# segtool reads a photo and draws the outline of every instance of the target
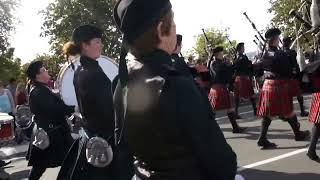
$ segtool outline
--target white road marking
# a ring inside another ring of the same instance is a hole
[[[299,149],[288,153],[271,158],[257,162],[238,168],[238,172],[239,172],[256,167],[271,163],[277,161],[290,157],[303,153],[308,151],[308,148],[302,148],[304,149]]]

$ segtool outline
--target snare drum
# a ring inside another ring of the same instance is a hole
[[[0,117],[0,141],[8,141],[14,139],[14,118],[11,116],[3,114],[1,114]]]

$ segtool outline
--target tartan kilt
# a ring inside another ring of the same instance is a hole
[[[210,102],[213,109],[213,110],[217,110],[230,109],[232,106],[233,108],[233,99],[231,94],[228,90],[226,86],[227,85],[219,84],[214,84],[213,86],[212,84],[208,97]]]
[[[236,76],[234,84],[234,92],[236,97],[245,98],[247,99],[253,96],[254,94],[254,92],[252,82],[249,76]]]
[[[320,112],[320,92],[316,92],[318,93],[313,93],[312,96],[312,100],[310,110],[309,117],[309,121],[315,124],[320,124],[320,118],[319,120]]]
[[[266,116],[270,117],[277,116],[286,116],[291,114],[293,110],[293,105],[292,96],[290,96],[289,91],[289,85],[288,80],[272,80],[266,79],[260,92],[259,97],[257,112],[257,115],[262,117]]]
[[[290,79],[289,82],[289,92],[290,96],[295,97],[300,95],[301,94],[301,90],[299,81],[298,80],[293,78],[294,79]]]

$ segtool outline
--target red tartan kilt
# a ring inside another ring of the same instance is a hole
[[[289,94],[293,97],[299,96],[301,94],[301,90],[299,81],[295,79],[290,79],[289,82]]]
[[[258,116],[266,116],[270,117],[277,116],[286,116],[290,115],[293,111],[293,104],[292,97],[289,93],[289,84],[287,80],[270,80],[266,79],[260,92],[257,112]]]
[[[252,83],[251,79],[247,76],[238,76],[235,78],[234,87],[234,92],[236,97],[246,98],[247,99],[253,96],[254,94],[253,86]]]
[[[310,110],[309,117],[309,121],[315,124],[320,124],[320,118],[319,120],[320,110],[320,92],[316,92],[318,93],[313,93],[312,96],[312,100]]]
[[[211,87],[208,97],[209,97],[209,100],[213,109],[215,110],[230,109],[232,106],[230,95],[230,93],[225,85],[222,85],[216,84],[212,86]]]

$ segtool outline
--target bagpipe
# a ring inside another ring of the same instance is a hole
[[[316,0],[304,0],[300,2],[300,6],[297,10],[293,9],[290,12],[290,16],[294,17],[295,23],[295,35],[296,37],[291,46],[290,49],[296,48],[297,54],[297,60],[301,71],[307,74],[312,73],[319,68],[320,64],[320,54],[319,50],[320,40],[320,2]],[[303,39],[308,43],[312,42],[311,48],[312,50],[308,63],[306,62],[306,58],[304,54],[303,49],[301,42]],[[299,27],[297,22],[300,22],[301,25]]]

